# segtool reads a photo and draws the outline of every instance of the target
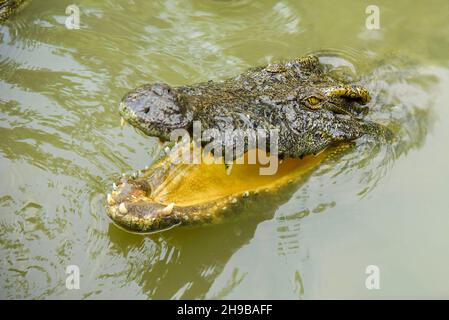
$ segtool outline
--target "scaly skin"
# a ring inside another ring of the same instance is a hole
[[[4,22],[11,14],[15,12],[18,7],[25,1],[23,0],[0,0],[0,23]]]
[[[333,78],[315,56],[308,56],[287,62],[251,69],[237,77],[218,82],[211,81],[190,86],[171,87],[165,84],[144,85],[126,95],[120,103],[120,112],[127,121],[148,135],[168,140],[173,129],[185,129],[192,135],[192,121],[200,121],[202,130],[217,129],[221,132],[228,129],[279,129],[278,154],[279,158],[301,158],[308,156],[305,160],[305,168],[297,169],[262,189],[257,188],[227,195],[212,201],[203,201],[197,204],[179,205],[157,201],[154,196],[155,189],[177,176],[181,166],[171,162],[169,157],[164,158],[138,177],[123,177],[108,197],[108,214],[119,226],[133,232],[152,232],[164,230],[180,224],[215,222],[253,201],[262,194],[269,196],[283,191],[288,183],[297,182],[306,173],[317,167],[329,155],[322,150],[330,149],[333,153],[346,143],[365,135],[384,141],[391,139],[391,132],[383,126],[363,119],[368,110],[363,105],[371,100],[367,89]],[[223,147],[235,146],[235,140],[219,140]],[[246,153],[248,145],[241,149]]]

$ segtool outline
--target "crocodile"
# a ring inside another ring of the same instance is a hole
[[[169,154],[136,175],[121,178],[107,197],[107,213],[117,225],[131,232],[145,233],[161,231],[175,226],[217,222],[234,213],[244,211],[244,208],[261,197],[284,192],[285,186],[299,181],[330,156],[345,148],[358,138],[367,137],[384,142],[392,141],[393,135],[387,127],[366,119],[370,97],[368,90],[334,74],[313,55],[250,69],[238,76],[220,81],[210,81],[193,85],[173,87],[163,83],[146,84],[135,89],[125,95],[119,106],[120,113],[126,121],[147,135],[157,137],[163,141],[169,141],[174,130],[183,129],[192,137],[195,121],[200,123],[202,132],[213,129],[220,131],[278,130],[276,157],[281,160],[277,172],[270,176],[259,175],[260,162],[250,165],[247,160],[251,147],[246,139],[240,146],[235,139],[221,138],[217,140],[222,149],[239,150],[232,159],[232,170],[230,174],[218,163],[207,161],[195,165],[176,162]],[[272,142],[268,139],[268,143],[259,151],[269,156]],[[200,141],[199,148],[204,147],[204,141]],[[215,153],[203,157],[217,157]]]

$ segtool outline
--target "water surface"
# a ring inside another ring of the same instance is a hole
[[[449,212],[447,198],[449,187],[449,56],[449,3],[445,1],[377,1],[380,11],[380,30],[368,30],[365,25],[367,1],[147,1],[140,0],[102,1],[77,0],[80,11],[80,30],[70,30],[65,27],[67,0],[32,1],[0,28],[0,298],[126,299],[183,298],[449,298]],[[321,166],[282,201],[264,201],[228,223],[201,228],[177,228],[164,233],[143,237],[127,233],[112,225],[105,213],[105,195],[122,172],[132,172],[152,163],[160,147],[156,140],[146,137],[129,126],[119,127],[118,102],[125,93],[138,85],[156,81],[179,85],[233,76],[252,66],[311,53],[318,53],[323,61],[367,86],[375,101],[371,117],[392,127],[400,139],[391,147],[360,144],[337,161]],[[81,278],[80,290],[66,290],[67,265],[79,265]],[[367,290],[365,268],[374,264],[380,268],[380,290]]]

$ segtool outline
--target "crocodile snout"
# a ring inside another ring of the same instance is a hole
[[[163,139],[168,140],[170,132],[175,129],[187,128],[191,121],[191,116],[185,109],[180,100],[180,96],[177,90],[166,84],[159,83],[149,84],[141,86],[125,95],[120,103],[119,110],[122,116],[133,125],[148,135],[156,136]]]

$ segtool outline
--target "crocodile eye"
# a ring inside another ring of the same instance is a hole
[[[310,97],[309,99],[308,97],[308,101],[311,105],[315,105],[319,103],[320,101],[318,98],[314,97]]]
[[[320,102],[323,100],[315,96],[312,96],[305,99],[306,104],[309,108],[316,109],[320,108]]]

